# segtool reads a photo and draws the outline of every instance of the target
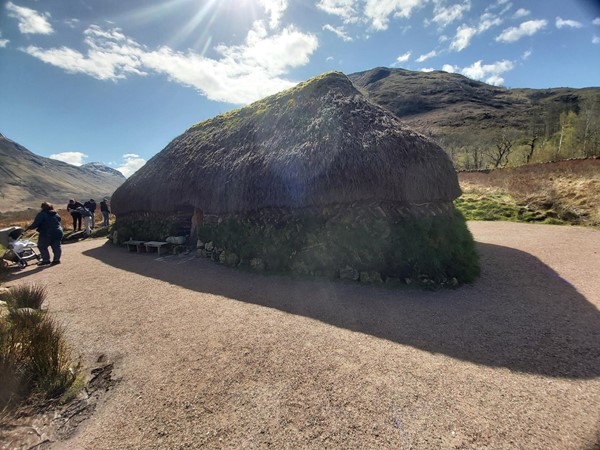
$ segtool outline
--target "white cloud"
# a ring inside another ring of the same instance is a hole
[[[511,43],[517,41],[523,37],[533,35],[542,29],[546,27],[548,21],[541,19],[543,20],[532,20],[524,22],[518,27],[511,27],[504,30],[500,35],[496,37],[496,41],[500,42],[504,42]]]
[[[436,70],[433,68],[421,68],[420,71],[423,72],[432,72]]]
[[[420,55],[416,60],[416,62],[423,62],[433,57],[437,56],[437,53],[434,49],[426,54]]]
[[[319,0],[316,6],[327,13],[333,15],[339,16],[346,23],[355,23],[358,19],[358,13],[355,7],[357,0]]]
[[[484,13],[480,18],[480,22],[477,28],[478,34],[488,30],[493,26],[497,26],[501,24],[503,19],[490,13]]]
[[[473,36],[477,35],[477,29],[466,25],[461,25],[457,30],[456,34],[452,41],[450,45],[450,49],[454,50],[459,52],[468,47]]]
[[[449,73],[453,73],[457,71],[457,67],[449,64],[445,64],[442,66],[442,70]]]
[[[65,24],[69,27],[72,28],[76,28],[79,24],[80,23],[79,19],[73,18],[71,19],[69,19],[65,20]]]
[[[595,44],[600,44],[600,37],[595,35],[594,35],[592,39],[592,43]]]
[[[522,8],[520,8],[514,13],[513,18],[516,19],[522,18],[528,16],[530,13],[530,11],[526,9]]]
[[[462,19],[463,15],[470,10],[471,4],[469,0],[462,4],[455,4],[448,7],[445,6],[440,3],[436,3],[434,10],[434,16],[432,21],[437,23],[440,27],[444,28],[445,27],[454,21]]]
[[[84,160],[89,156],[81,152],[61,152],[63,153],[51,154],[49,158],[57,160],[76,166],[80,166],[84,164]]]
[[[48,20],[50,13],[40,13],[32,9],[15,5],[15,4],[9,1],[6,5],[6,9],[8,10],[8,16],[17,19],[20,32],[24,34],[50,34],[54,31]]]
[[[412,53],[413,52],[409,51],[399,56],[396,61],[400,63],[402,62],[406,62],[409,60]]]
[[[500,13],[500,15],[502,15],[512,8],[512,3],[508,0],[498,0],[497,2],[493,4],[486,7],[486,11],[497,9],[501,7],[503,7],[503,8]]]
[[[413,10],[425,4],[425,2],[418,0],[387,0],[383,1],[379,0],[366,0],[366,3],[364,11],[365,16],[371,21],[372,28],[376,30],[385,30],[388,28],[389,20],[389,16],[408,18],[411,16]]]
[[[591,22],[595,25],[600,25],[600,17],[598,17],[596,18]]]
[[[274,29],[278,27],[281,19],[288,5],[286,0],[258,0],[260,4],[264,7],[268,14],[270,14],[270,21],[269,23],[270,27]]]
[[[526,50],[522,55],[521,59],[523,60],[527,60],[531,56],[532,52],[531,50]]]
[[[179,52],[165,46],[151,52],[116,29],[105,31],[95,25],[87,29],[85,42],[89,48],[86,55],[65,47],[54,49],[42,49],[32,46],[24,50],[29,54],[72,73],[83,73],[101,80],[115,80],[132,75],[145,75],[150,71],[167,75],[171,81],[193,87],[212,100],[238,104],[247,103],[290,87],[296,83],[282,78],[291,68],[306,65],[319,43],[315,35],[302,33],[291,25],[274,34],[269,34],[262,22],[255,22],[253,29],[249,31],[243,44],[233,46],[219,45],[214,49],[222,56],[218,59],[211,59],[193,51]]]
[[[486,31],[493,26],[499,25],[503,22],[501,18],[491,13],[485,13],[480,16],[479,23],[476,27],[469,26],[465,24],[462,25],[457,28],[457,32],[450,45],[450,49],[459,52],[463,50],[470,45],[470,42],[473,37]]]
[[[459,70],[462,74],[470,78],[487,82],[488,84],[499,85],[503,84],[504,80],[500,75],[513,69],[515,64],[509,60],[504,60],[489,64],[482,64],[481,60],[474,63],[470,66],[460,69]]]
[[[326,61],[333,61],[334,59],[334,57],[330,56],[329,55],[326,59]]]
[[[558,29],[565,27],[574,28],[580,28],[583,26],[580,22],[573,20],[567,19],[563,19],[560,17],[556,17],[556,19],[555,24]]]
[[[330,31],[335,34],[341,39],[346,42],[353,41],[353,38],[344,31],[342,27],[337,28],[329,24],[327,24],[322,28],[325,30]]]
[[[115,169],[121,172],[124,176],[128,178],[146,163],[146,160],[142,158],[136,154],[123,154],[123,162]]]
[[[113,80],[125,78],[130,73],[141,75],[146,75],[141,69],[142,64],[140,58],[144,51],[141,46],[121,33],[119,29],[104,31],[100,27],[93,25],[84,32],[85,42],[89,48],[87,55],[66,47],[50,49],[43,49],[33,46],[28,47],[23,51],[45,62],[62,68],[71,73],[82,73],[101,80]]]
[[[0,34],[0,48],[3,48],[7,46],[7,45],[10,41],[6,39],[1,39],[1,31]]]

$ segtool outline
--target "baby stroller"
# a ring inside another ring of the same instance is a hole
[[[20,239],[24,232],[23,228],[17,226],[9,227],[8,228],[0,229],[0,244],[7,249],[2,258],[3,260],[11,262],[18,265],[21,268],[27,267],[28,261],[35,259],[39,261],[41,258],[39,254],[36,250],[37,246],[35,242]]]

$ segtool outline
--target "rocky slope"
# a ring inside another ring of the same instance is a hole
[[[544,128],[556,126],[560,112],[571,111],[579,113],[587,102],[598,102],[600,98],[600,88],[509,89],[473,80],[459,74],[440,71],[422,72],[380,67],[349,75],[352,83],[372,101],[390,110],[413,128],[433,137],[452,137],[464,140],[473,139],[484,140],[492,134],[506,128],[526,132],[533,125],[541,127],[544,134],[556,131]]]
[[[125,177],[119,172],[100,163],[91,163],[79,167],[37,155],[20,145],[0,134],[0,212],[24,210],[31,207],[37,208],[42,201],[50,201],[60,207],[66,204],[69,198],[86,199],[92,198],[97,199],[110,195],[125,181]]]

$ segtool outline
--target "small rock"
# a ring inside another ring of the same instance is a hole
[[[212,252],[212,251],[214,248],[214,243],[212,241],[205,244],[205,248],[207,252]]]
[[[232,267],[233,267],[237,266],[239,262],[239,258],[238,255],[233,252],[227,251],[225,250],[220,253],[219,258],[219,263]]]
[[[205,246],[204,242],[199,239],[197,241],[197,249],[201,249],[205,247]]]
[[[265,265],[264,261],[260,258],[254,258],[250,260],[250,267],[254,270],[258,271],[262,271],[265,269]]]
[[[339,274],[340,279],[346,280],[350,280],[355,281],[359,280],[360,275],[358,271],[355,269],[347,265],[345,268],[340,269]]]

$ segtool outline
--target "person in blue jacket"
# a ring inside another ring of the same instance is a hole
[[[60,264],[60,260],[62,252],[61,247],[61,243],[64,233],[61,224],[61,218],[54,209],[52,204],[45,202],[41,204],[41,210],[36,216],[32,224],[27,227],[25,231],[36,228],[39,234],[38,242],[38,246],[42,259],[37,266],[55,265]],[[52,247],[53,257],[53,262],[50,261],[49,247]]]

